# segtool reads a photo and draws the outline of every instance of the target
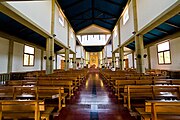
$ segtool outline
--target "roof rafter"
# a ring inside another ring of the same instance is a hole
[[[163,33],[168,34],[168,32],[160,28],[158,28],[156,27],[155,29]]]
[[[171,23],[166,21],[167,22],[163,22],[166,24],[179,29],[180,27]]]

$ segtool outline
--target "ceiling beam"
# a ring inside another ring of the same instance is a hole
[[[102,0],[112,4],[116,5],[120,7],[122,6],[122,4],[115,2],[111,0]]]
[[[85,2],[81,0],[77,0],[77,1],[70,4],[62,8],[65,10],[69,9],[71,7],[78,5],[80,3]],[[59,3],[60,5],[60,2]]]
[[[171,23],[166,21],[166,22],[164,23],[168,25],[179,29],[180,27]]]
[[[90,8],[85,10],[81,12],[80,12],[77,14],[69,17],[70,19],[78,17],[84,14],[92,9],[93,8]]]
[[[168,34],[168,32],[160,28],[156,27],[155,29],[163,33]]]
[[[103,10],[101,10],[97,8],[94,9],[100,12],[113,17],[117,17],[117,16],[113,14]]]

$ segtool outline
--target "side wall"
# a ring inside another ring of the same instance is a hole
[[[41,50],[36,48],[35,49],[35,57],[34,66],[30,67],[29,66],[27,67],[23,66],[23,55],[24,45],[20,43],[14,42],[14,46],[13,53],[14,51],[13,56],[13,64],[12,71],[15,72],[30,71],[41,70]]]
[[[138,19],[138,30],[142,29],[143,27],[149,23],[163,12],[169,8],[171,6],[177,1],[179,0],[137,0],[137,13],[138,17],[137,15]]]
[[[180,68],[180,59],[179,61],[180,53],[180,48],[179,50],[180,46],[180,44],[179,40],[180,42],[180,37],[178,38],[176,38],[172,40],[170,40],[170,44],[171,56],[171,64],[167,65],[160,65],[158,64],[157,51],[156,45],[155,45],[151,47],[150,46],[151,61],[152,69],[159,69],[174,70],[179,70]]]
[[[45,30],[50,33],[51,16],[51,0],[45,0],[41,1],[20,1],[6,2],[10,5],[16,9],[25,16],[27,17],[35,23]]]

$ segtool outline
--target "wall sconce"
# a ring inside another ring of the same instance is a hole
[[[141,58],[141,55],[139,54],[138,53],[137,58]]]
[[[147,56],[147,54],[143,54],[145,55],[142,57],[146,58]]]

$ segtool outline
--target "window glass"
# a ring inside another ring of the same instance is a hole
[[[123,24],[124,26],[129,19],[129,12],[128,8],[127,8],[124,13],[123,18]]]
[[[164,62],[163,53],[158,53],[159,63],[160,64],[164,64]]]
[[[169,41],[162,43],[157,45],[158,56],[158,60],[159,64],[170,64],[171,63],[170,50]]]
[[[169,42],[165,42],[158,45],[158,52],[162,51],[169,50]]]
[[[34,55],[35,49],[32,47],[25,45],[24,46],[24,55],[23,59],[24,59],[23,61],[23,65],[26,66],[33,66],[34,64]]]
[[[58,17],[59,22],[63,27],[64,25],[64,18],[62,14],[61,13],[60,11],[59,13],[59,19]]]
[[[28,54],[24,54],[24,65],[28,65],[29,57],[29,55]]]
[[[166,64],[171,63],[170,56],[170,51],[166,51],[165,53],[164,51],[164,57],[165,63],[168,63]]]
[[[34,48],[29,46],[25,45],[24,50],[25,53],[34,54]]]

